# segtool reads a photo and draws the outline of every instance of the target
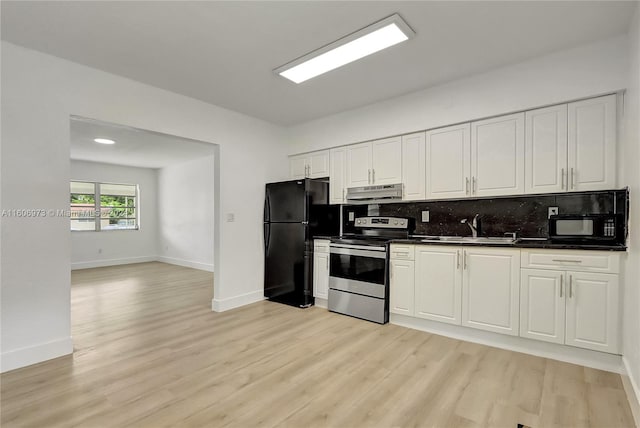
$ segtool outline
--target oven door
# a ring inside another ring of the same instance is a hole
[[[386,247],[378,247],[350,245],[330,244],[330,272],[329,287],[335,289],[370,296],[385,299],[386,257]]]

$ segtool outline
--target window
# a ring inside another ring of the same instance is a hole
[[[133,184],[121,184],[73,181],[70,184],[70,212],[71,217],[70,226],[72,231],[138,230],[138,186]]]

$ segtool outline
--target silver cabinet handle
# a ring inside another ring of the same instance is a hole
[[[469,177],[465,177],[465,194],[469,195]]]
[[[563,281],[564,275],[565,274],[561,275],[560,280],[560,298],[564,297],[563,296]]]
[[[476,194],[477,192],[477,180],[475,176],[472,179],[472,194]]]
[[[456,252],[456,261],[457,269],[461,268],[460,267],[460,252],[458,249]]]
[[[372,169],[372,184],[375,184],[375,169]]]
[[[561,189],[564,190],[565,186],[565,172],[563,167],[561,170]]]
[[[310,167],[309,165],[305,165],[305,177],[309,177],[310,175]]]
[[[346,191],[343,187],[342,194],[343,194],[342,198],[343,202],[346,198]]]
[[[371,184],[371,169],[369,169],[368,172],[368,184]]]
[[[462,250],[463,254],[463,269],[466,269],[467,267],[467,263],[466,250]]]
[[[582,263],[582,260],[578,260],[562,259],[552,259],[553,262],[565,262],[578,263]]]
[[[572,298],[573,298],[573,290],[572,275],[569,275],[569,297]]]
[[[326,262],[327,272],[329,272],[329,257],[327,257],[326,260],[327,260]]]
[[[574,189],[574,169],[572,166],[570,176],[570,185],[571,189]]]

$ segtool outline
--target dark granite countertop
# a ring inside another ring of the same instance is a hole
[[[568,250],[617,251],[626,251],[626,246],[621,244],[591,244],[556,242],[549,240],[536,240],[519,239],[513,243],[507,244],[467,242],[453,242],[449,241],[435,242],[424,242],[419,238],[411,238],[409,239],[403,239],[391,240],[389,243],[423,245],[438,245],[461,246],[475,246],[490,247],[513,248],[563,249]]]

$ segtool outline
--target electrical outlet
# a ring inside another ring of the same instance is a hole
[[[424,223],[426,223],[430,221],[430,213],[427,209],[426,211],[422,211],[421,216],[421,221]]]
[[[549,218],[553,215],[558,215],[559,211],[558,207],[549,207],[548,210],[548,218]]]
[[[353,212],[348,212],[348,221],[352,222],[353,221],[355,220],[355,213]]]

